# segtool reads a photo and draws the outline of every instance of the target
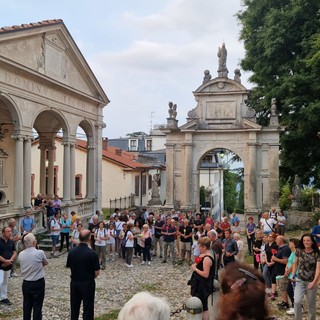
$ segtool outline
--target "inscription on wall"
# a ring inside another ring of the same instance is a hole
[[[236,119],[236,102],[234,101],[208,101],[206,104],[206,119],[214,120],[215,119]]]
[[[74,97],[64,94],[57,90],[48,87],[44,85],[28,79],[24,78],[13,73],[5,72],[0,72],[0,81],[8,84],[12,86],[43,97],[48,98],[73,107],[80,108],[84,110],[88,110],[89,106],[83,101]]]

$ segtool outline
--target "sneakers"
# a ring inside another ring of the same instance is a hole
[[[12,305],[12,304],[9,299],[6,298],[6,299],[1,300],[0,303],[3,304],[8,305]]]
[[[289,315],[294,315],[294,308],[290,308],[286,313]]]
[[[151,266],[151,262],[149,260],[148,265],[149,266]]]
[[[10,274],[10,277],[18,277],[18,274],[14,272]]]
[[[277,304],[278,308],[281,309],[289,309],[290,307],[288,303],[284,301],[282,301],[282,302]]]
[[[143,261],[142,260],[141,265],[143,265],[147,262]]]
[[[129,268],[133,268],[135,266],[131,264],[129,265],[127,264],[128,269]]]
[[[166,263],[167,261],[166,260],[162,260],[162,263]]]

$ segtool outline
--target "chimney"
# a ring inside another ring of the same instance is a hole
[[[103,150],[107,150],[108,148],[108,138],[102,138],[102,148]]]

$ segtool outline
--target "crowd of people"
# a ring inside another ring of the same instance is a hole
[[[320,273],[320,257],[319,253],[320,225],[314,227],[311,233],[304,234],[300,240],[285,237],[286,218],[282,213],[275,210],[263,213],[260,220],[255,224],[253,217],[248,217],[246,222],[241,221],[235,212],[229,217],[223,216],[220,223],[209,215],[171,210],[166,212],[160,210],[154,213],[144,209],[140,213],[116,210],[106,221],[98,209],[89,221],[88,229],[84,229],[81,220],[74,211],[70,218],[57,206],[46,222],[47,226],[51,233],[52,245],[51,258],[58,258],[57,250],[61,252],[64,248],[68,252],[67,267],[71,269],[71,319],[78,319],[81,301],[84,307],[84,318],[93,319],[95,280],[101,270],[105,270],[108,263],[113,263],[117,260],[122,262],[125,267],[150,266],[154,263],[171,263],[175,266],[188,263],[192,271],[191,283],[191,295],[199,298],[203,306],[202,320],[209,320],[208,299],[217,289],[216,284],[219,278],[221,290],[219,295],[220,303],[233,303],[227,312],[216,312],[216,319],[267,319],[268,311],[264,306],[267,299],[274,300],[281,298],[277,307],[301,320],[302,300],[306,295],[309,319],[316,319],[316,297]],[[43,251],[36,249],[36,242],[32,231],[36,225],[28,209],[17,231],[15,219],[10,219],[9,226],[3,228],[0,240],[0,281],[0,304],[12,304],[7,296],[7,284],[10,276],[16,276],[15,265],[18,254],[18,244],[23,242],[24,250],[19,255],[20,266],[23,279],[24,319],[30,319],[32,310],[34,315],[40,316],[44,297],[44,267],[49,263]],[[247,307],[244,297],[256,301],[255,306],[259,312],[252,308]],[[245,253],[252,256],[253,266],[244,263]],[[133,304],[129,303],[123,308],[130,310]],[[165,307],[154,312],[168,312]],[[119,319],[125,315],[124,311],[119,315]],[[87,290],[82,290],[84,281]],[[245,241],[248,247],[245,251]]]

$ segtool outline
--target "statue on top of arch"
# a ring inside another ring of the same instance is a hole
[[[228,75],[228,71],[226,63],[227,61],[227,50],[225,46],[225,43],[223,42],[221,47],[218,47],[218,55],[217,53],[219,63],[218,72],[218,77],[227,77]]]
[[[172,103],[174,102],[169,102],[169,108],[168,112],[169,114],[169,118],[174,119],[176,119],[177,113],[177,105],[175,104]]]

